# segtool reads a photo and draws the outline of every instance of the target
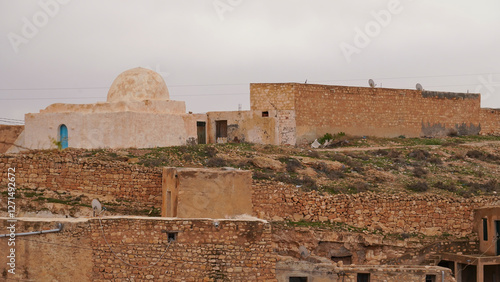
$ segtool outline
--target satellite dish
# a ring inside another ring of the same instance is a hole
[[[376,85],[373,80],[374,79],[369,79],[369,81],[368,82],[370,87],[373,88],[376,86]]]
[[[420,91],[424,90],[423,89],[422,85],[419,83],[416,84],[416,89]]]
[[[102,209],[101,203],[97,199],[93,199],[91,203],[93,211],[93,216],[95,216],[95,215],[100,213]]]

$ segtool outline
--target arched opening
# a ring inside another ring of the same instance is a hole
[[[59,128],[59,141],[61,145],[62,150],[63,149],[68,147],[68,130],[66,126],[67,125],[61,124]]]

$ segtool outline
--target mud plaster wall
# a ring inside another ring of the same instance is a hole
[[[177,208],[173,208],[170,214],[181,218],[224,218],[232,216],[245,214],[252,215],[252,209],[251,192],[252,188],[251,171],[236,170],[206,169],[170,168],[164,168],[163,188],[164,206],[162,209],[162,215],[166,217],[168,208],[164,204],[168,202],[168,192],[171,191],[171,205]]]
[[[277,145],[276,128],[276,111],[269,111],[269,117],[262,117],[262,111],[238,111],[236,112],[208,112],[207,115],[208,122],[207,129],[207,139],[208,143],[216,143],[216,121],[223,120],[227,120],[227,140],[230,142],[246,142],[264,144],[273,144]]]
[[[258,221],[219,220],[217,228],[212,220],[184,220],[131,217],[132,218],[104,218],[102,223],[106,238],[116,255],[111,252],[103,237],[98,219],[85,219],[81,222],[64,222],[64,232],[25,237],[26,241],[20,240],[16,247],[19,254],[17,266],[21,273],[9,278],[26,278],[38,280],[43,279],[62,281],[69,281],[76,277],[81,281],[108,281],[114,279],[124,279],[159,281],[206,281],[222,280],[235,281],[248,281],[265,280],[274,281],[276,260],[271,247],[271,228],[269,224]],[[33,229],[52,229],[55,221],[43,223],[28,221],[18,223],[20,232]],[[117,256],[126,262],[134,265],[147,266],[158,260],[155,266],[148,268],[134,268],[120,261]],[[168,234],[162,231],[175,231],[177,239],[168,246]],[[0,253],[6,253],[5,239],[0,239]],[[7,265],[3,262],[6,258],[2,255],[0,259],[2,269]],[[6,221],[0,220],[0,225],[5,231]],[[159,259],[164,252],[163,258]]]
[[[183,114],[165,114],[126,112],[103,113],[76,113],[55,113],[29,114],[25,116],[24,146],[33,149],[45,149],[56,148],[51,140],[59,140],[59,126],[64,123],[68,129],[68,141],[69,147],[78,148],[148,148],[160,146],[166,146],[185,145],[191,138],[196,139],[196,118],[191,115]]]
[[[461,237],[473,233],[473,209],[499,201],[499,196],[466,198],[450,197],[428,194],[389,194],[363,193],[350,195],[346,194],[323,194],[315,191],[307,192],[300,191],[292,185],[264,183],[254,183],[253,196],[254,213],[260,218],[279,221],[283,220],[300,221],[340,222],[361,228],[377,229],[392,233],[422,233],[428,235],[442,235],[444,232]]]
[[[81,281],[92,281],[93,253],[91,243],[90,230],[88,222],[70,223],[65,219],[59,219],[62,221],[54,221],[50,222],[42,221],[17,221],[15,224],[16,228],[16,232],[25,232],[56,229],[56,222],[63,221],[64,227],[62,232],[28,236],[17,236],[15,242],[15,246],[7,246],[7,238],[0,238],[0,278],[26,279],[33,281],[73,281],[76,276]],[[6,272],[9,268],[7,265],[7,255],[12,247],[15,247],[16,263],[15,276]],[[9,224],[4,218],[0,220],[0,234],[7,233]]]

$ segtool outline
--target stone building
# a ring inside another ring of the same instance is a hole
[[[480,108],[480,94],[438,92],[418,90],[337,86],[291,83],[250,84],[250,111],[209,112],[204,114],[187,114],[184,101],[170,101],[167,87],[159,74],[143,68],[136,68],[124,72],[118,76],[110,87],[106,102],[93,104],[54,104],[35,114],[25,114],[25,128],[9,152],[15,152],[18,148],[41,149],[51,148],[56,144],[62,147],[91,148],[163,147],[196,143],[245,142],[279,145],[283,144],[294,145],[306,144],[327,133],[344,132],[351,135],[386,137],[428,137],[454,135],[500,134],[500,109],[490,109]]]
[[[20,146],[32,149],[45,149],[53,147],[58,142],[60,147],[89,148],[102,148],[149,147],[182,145],[196,139],[196,121],[195,115],[187,114],[184,101],[170,101],[167,87],[161,76],[155,72],[144,68],[135,68],[124,72],[115,79],[109,90],[106,102],[91,104],[53,104],[38,113],[25,114],[25,129],[16,142]]]
[[[440,253],[441,260],[440,265],[451,269],[453,274],[458,282],[466,281],[471,282],[478,281],[500,281],[500,243],[498,240],[500,237],[500,206],[485,206],[475,210],[473,225],[474,225],[474,232],[479,236],[479,248],[476,252],[464,253],[454,253],[448,252]]]

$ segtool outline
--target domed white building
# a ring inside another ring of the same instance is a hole
[[[82,148],[127,148],[131,147],[142,148],[181,145],[197,141],[197,122],[205,124],[207,115],[199,115],[187,114],[184,101],[173,101],[169,99],[168,89],[162,77],[157,73],[151,70],[143,68],[134,68],[121,73],[113,82],[108,92],[107,101],[94,104],[53,104],[38,113],[31,113],[25,115],[25,130],[16,143],[24,147],[32,149],[44,149],[53,148],[57,141],[64,147]]]

